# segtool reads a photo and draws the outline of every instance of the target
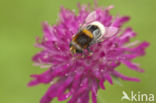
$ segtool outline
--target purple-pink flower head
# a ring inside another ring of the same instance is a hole
[[[131,61],[137,57],[145,55],[145,48],[147,48],[150,43],[144,42],[140,43],[136,41],[129,43],[130,39],[136,36],[136,33],[130,27],[126,28],[122,28],[123,24],[129,20],[129,16],[121,16],[123,17],[117,16],[113,17],[109,12],[112,6],[104,8],[100,7],[94,7],[94,9],[89,6],[83,5],[84,6],[78,5],[79,13],[75,15],[74,11],[69,10],[62,7],[59,16],[59,20],[58,24],[50,26],[47,22],[43,22],[43,37],[41,40],[37,37],[37,42],[35,45],[36,47],[41,48],[41,51],[34,56],[33,60],[35,64],[45,68],[45,67],[49,67],[44,73],[31,75],[33,79],[28,85],[33,86],[40,84],[50,84],[50,86],[45,94],[41,99],[40,103],[50,103],[56,96],[60,102],[69,98],[68,103],[89,103],[89,96],[90,92],[93,103],[97,103],[97,93],[100,88],[105,90],[104,82],[108,82],[113,85],[112,76],[128,81],[134,81],[138,83],[139,79],[131,77],[128,77],[118,72],[116,68],[122,64],[126,65],[128,68],[138,72],[144,72],[144,70],[140,68],[138,64]],[[77,53],[73,54],[70,49],[70,44],[72,40],[72,36],[76,34],[85,21],[88,16],[92,11],[96,12],[96,21],[100,22],[106,29],[105,38],[102,42],[95,43],[89,47],[90,51],[84,49],[84,53]],[[111,32],[113,28],[117,28],[115,32]],[[107,34],[112,35],[107,37]],[[110,33],[114,33],[113,35]]]

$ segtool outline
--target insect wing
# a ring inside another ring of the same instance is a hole
[[[96,11],[94,11],[90,13],[86,18],[83,25],[81,26],[84,27],[90,23],[96,20],[97,17],[96,14],[97,16]]]
[[[118,28],[114,27],[105,27],[106,29],[106,33],[104,35],[105,38],[107,38],[111,37],[117,33],[118,32]]]
[[[96,11],[94,11],[90,13],[87,17],[85,21],[86,24],[93,22],[95,20],[96,20],[97,17],[96,14],[97,16]]]
[[[108,38],[112,37],[113,36],[118,32],[118,28],[114,27],[105,27],[105,29],[106,31],[100,39],[99,42],[101,42]]]

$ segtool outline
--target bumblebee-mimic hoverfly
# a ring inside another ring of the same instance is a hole
[[[97,16],[96,11],[94,11],[90,13],[87,17],[83,24],[80,28],[78,33],[77,33],[72,37],[72,41],[70,43],[70,50],[73,54],[78,53],[82,53],[84,49],[87,49],[89,52],[89,46],[96,43],[103,41],[106,38],[112,37],[113,35],[117,33],[118,29],[117,28],[112,26],[108,27],[105,27],[101,22],[96,20],[97,19],[96,14]]]

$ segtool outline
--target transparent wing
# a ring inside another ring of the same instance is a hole
[[[106,27],[106,34],[105,32],[104,37],[108,38],[113,36],[114,35],[118,32],[118,28],[114,27]]]
[[[94,11],[90,13],[86,18],[84,22],[81,27],[84,27],[92,22],[96,20],[97,16],[96,11]]]
[[[105,27],[105,32],[101,38],[100,37],[100,42],[104,40],[105,39],[109,38],[113,36],[118,32],[118,28],[110,26],[111,27]]]

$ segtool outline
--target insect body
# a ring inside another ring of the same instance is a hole
[[[110,37],[110,33],[111,33],[111,37],[113,33],[113,36],[115,32],[116,33],[117,30],[113,31],[113,32],[108,32],[111,31],[100,22],[95,20],[96,18],[96,11],[95,11],[91,13],[90,13],[86,19],[84,24],[81,27],[78,33],[75,34],[77,35],[74,35],[70,44],[70,50],[73,54],[76,53],[82,53],[84,49],[85,49],[89,50],[89,46],[96,43],[101,42],[104,38],[105,37]],[[114,30],[113,28],[110,29]],[[108,34],[107,36],[105,35]]]
[[[84,49],[88,49],[89,51],[89,47],[90,45],[95,43],[99,41],[98,40],[102,37],[103,32],[105,32],[105,29],[103,25],[99,22],[95,21],[96,22],[93,22],[85,27],[79,30],[79,32],[75,35],[74,36],[72,40],[70,45],[70,49],[72,53],[82,53]]]

